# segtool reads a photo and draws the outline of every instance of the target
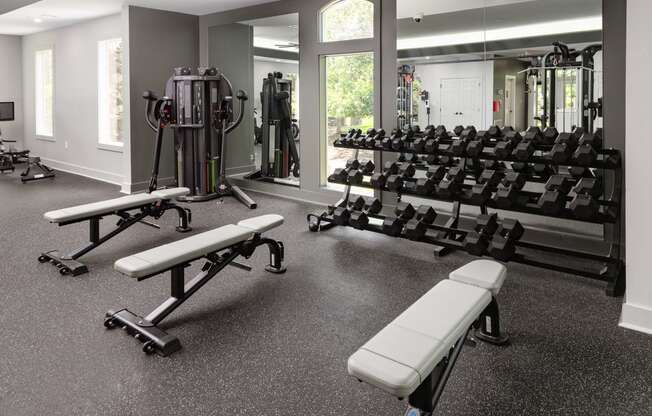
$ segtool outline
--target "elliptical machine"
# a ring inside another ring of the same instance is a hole
[[[235,94],[240,103],[240,111],[235,121],[233,109],[233,88],[229,80],[214,67],[199,67],[196,75],[187,67],[175,68],[173,76],[167,81],[165,98],[169,101],[169,127],[173,128],[175,139],[176,176],[177,186],[190,188],[189,196],[180,197],[179,200],[189,202],[199,202],[227,196],[234,196],[251,210],[258,205],[238,187],[230,184],[226,176],[226,136],[239,126],[243,118],[245,101],[249,98],[244,91],[240,90]]]
[[[263,85],[261,95],[262,117],[262,139],[261,165],[260,169],[245,176],[246,179],[252,179],[273,182],[275,178],[286,178],[291,175],[298,178],[300,174],[300,161],[296,141],[299,132],[296,120],[292,119],[291,105],[290,101],[292,84],[290,80],[283,79],[282,72],[273,72],[263,79]]]

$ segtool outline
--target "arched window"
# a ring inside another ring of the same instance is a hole
[[[364,39],[373,38],[374,34],[374,4],[368,0],[336,0],[322,9],[320,18],[321,24],[321,41],[325,42],[342,41],[356,39]]]

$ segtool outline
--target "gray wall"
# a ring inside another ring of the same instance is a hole
[[[22,147],[24,134],[23,127],[23,112],[22,87],[22,63],[21,38],[17,36],[0,35],[0,54],[3,63],[0,68],[0,102],[13,101],[14,103],[15,121],[0,121],[0,128],[2,131],[2,138],[9,139],[18,140],[17,147]]]
[[[151,90],[158,95],[164,95],[165,85],[175,67],[184,66],[197,67],[199,62],[198,43],[198,16],[131,6],[125,8],[129,43],[128,50],[129,87],[130,91],[129,102],[129,126],[130,132],[129,143],[130,165],[124,169],[128,174],[123,185],[124,193],[146,189],[151,172],[154,143],[154,134],[144,121],[144,101],[141,93],[146,90]],[[169,128],[165,135],[160,168],[160,184],[170,183],[174,175],[173,136]]]
[[[504,124],[505,118],[505,97],[504,93],[505,85],[505,75],[511,75],[516,76],[515,107],[515,115],[516,125],[512,127],[519,130],[523,130],[527,129],[526,121],[528,112],[527,105],[526,86],[525,82],[526,78],[523,74],[518,74],[518,72],[527,67],[527,64],[515,59],[494,60],[493,93],[494,99],[500,97],[501,101],[501,105],[499,111],[494,113],[494,120],[501,120]]]
[[[98,148],[97,79],[97,54],[98,41],[122,36],[120,15],[113,15],[50,31],[24,36],[22,45],[24,117],[24,135],[25,145],[36,155],[40,156],[52,167],[121,185],[123,179],[122,160],[122,153]],[[34,72],[35,50],[52,47],[54,51],[54,140],[44,140],[35,137],[34,94]]]
[[[240,126],[227,136],[226,147],[226,162],[227,174],[243,173],[253,171],[255,167],[253,142],[254,132],[253,119],[254,93],[253,54],[253,27],[247,25],[234,23],[225,25],[214,26],[209,29],[209,65],[218,68],[230,81],[234,89],[234,94],[241,89],[246,91],[249,97],[245,104],[245,116]],[[239,111],[238,99],[234,99],[234,111],[236,116]]]
[[[33,3],[35,3],[39,0],[3,0],[0,4],[0,14],[4,14],[16,9],[26,6]]]
[[[622,165],[625,166],[626,157],[625,153],[626,149],[625,137],[626,127],[626,83],[629,71],[624,71],[624,63],[626,62],[627,0],[603,0],[603,44],[604,48],[603,55],[603,84],[604,100],[603,117],[605,146],[622,150]],[[624,220],[627,216],[625,203],[621,207],[621,216],[623,223],[620,233],[621,248],[625,257],[626,235]],[[626,200],[625,174],[623,175],[622,186],[622,201]],[[617,232],[617,230],[607,229],[607,232]],[[637,3],[636,7],[642,6]]]

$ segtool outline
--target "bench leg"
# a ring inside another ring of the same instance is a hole
[[[190,225],[192,219],[192,215],[190,209],[179,207],[181,206],[171,204],[165,208],[168,209],[173,209],[177,211],[179,218],[179,223],[175,230],[178,232],[183,233],[191,231],[192,229]]]
[[[409,397],[409,405],[411,406],[406,413],[406,416],[423,416],[430,415],[434,412],[455,364],[464,345],[470,329],[470,327],[456,343],[449,355],[440,362],[437,365],[433,371],[419,386]]]
[[[75,276],[89,272],[87,266],[75,260],[98,247],[102,244],[131,226],[136,223],[142,220],[150,214],[142,212],[134,216],[123,216],[118,226],[113,230],[104,236],[100,236],[100,223],[101,217],[89,218],[89,242],[85,245],[77,249],[66,255],[62,255],[56,250],[43,253],[38,257],[38,261],[42,263],[49,262],[57,267],[62,275],[71,275]]]
[[[491,303],[487,306],[478,319],[478,325],[475,332],[475,337],[483,341],[497,345],[503,345],[509,342],[509,337],[505,332],[501,332],[499,310],[498,304],[494,296]]]
[[[219,272],[241,254],[235,250],[230,250],[225,255],[215,257],[215,261],[207,262],[202,271],[185,284],[184,271],[186,265],[176,266],[170,270],[171,284],[171,296],[162,303],[145,317],[141,317],[125,309],[115,312],[111,311],[107,312],[104,323],[105,327],[111,329],[119,326],[126,330],[132,336],[143,343],[143,351],[149,354],[156,352],[164,357],[182,348],[178,338],[168,334],[156,326],[166,317],[189,298]]]

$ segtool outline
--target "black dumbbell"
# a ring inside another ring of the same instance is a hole
[[[465,175],[464,170],[459,167],[451,167],[446,174],[446,177],[440,181],[436,189],[437,195],[441,198],[450,199],[459,192],[464,181]]]
[[[394,212],[397,217],[398,218],[404,221],[407,221],[411,219],[415,216],[416,212],[413,206],[409,203],[403,202],[399,202],[396,206]]]
[[[511,171],[506,173],[495,193],[493,200],[497,208],[506,209],[512,206],[518,200],[519,192],[522,189],[526,182],[524,175],[518,172]]]
[[[371,128],[367,130],[366,135],[363,135],[359,137],[355,140],[353,144],[357,145],[359,147],[365,147],[366,141],[376,136],[377,133],[375,129]]]
[[[512,154],[517,160],[522,161],[527,161],[533,154],[536,149],[533,141],[527,140],[524,138],[515,148]]]
[[[352,146],[356,143],[356,142],[363,134],[362,130],[358,129],[356,129],[358,130],[352,129],[347,136],[342,139],[341,141],[343,145]]]
[[[405,234],[408,239],[413,240],[420,240],[426,233],[429,225],[435,221],[437,215],[435,211],[431,206],[425,205],[420,205],[416,213],[416,218],[410,219],[405,226]]]
[[[334,145],[336,145],[347,144],[344,142],[348,141],[349,138],[355,135],[356,131],[356,129],[350,129],[347,133],[346,135],[342,135],[342,136],[335,140]]]
[[[497,214],[482,214],[477,217],[474,231],[469,232],[465,237],[463,244],[466,251],[470,254],[478,256],[485,254],[489,245],[489,242],[492,236],[496,231],[498,227],[497,220]]]
[[[439,139],[437,138],[427,138],[424,144],[424,151],[427,153],[432,154],[436,154],[439,148]]]
[[[490,243],[488,251],[491,256],[500,261],[508,261],[515,255],[516,243],[522,236],[524,232],[524,229],[518,220],[512,219],[504,219]]]
[[[448,136],[448,132],[445,126],[443,125],[438,125],[434,130],[435,137],[442,138],[447,138]]]
[[[566,195],[572,187],[572,183],[569,178],[562,175],[553,175],[547,182],[545,186],[545,190],[539,198],[537,205],[545,215],[556,215],[566,206]]]
[[[523,140],[528,142],[532,142],[533,145],[540,144],[543,140],[543,134],[540,128],[535,126],[532,126],[527,130],[523,136]]]
[[[491,197],[492,193],[492,189],[494,189],[500,181],[503,175],[502,172],[485,168],[477,180],[477,184],[473,185],[471,195],[471,202],[478,205],[484,205]]]
[[[355,228],[360,229],[366,229],[369,222],[368,215],[378,214],[382,208],[382,204],[378,198],[374,198],[369,200],[363,198],[364,202],[362,210],[358,210],[351,212],[349,220],[349,224]]]
[[[580,219],[590,220],[595,218],[599,213],[600,209],[600,205],[597,199],[603,192],[601,180],[598,178],[582,178],[573,188],[573,190],[576,194],[569,204],[569,209],[573,212],[574,216]]]
[[[549,176],[555,173],[555,172],[548,164],[542,163],[535,163],[532,167],[533,174],[541,178],[545,179],[551,177]]]
[[[371,160],[361,161],[359,168],[361,172],[365,175],[369,175],[372,174],[375,169],[375,165],[373,161]]]
[[[512,153],[514,149],[522,140],[521,134],[513,130],[509,130],[504,132],[503,141],[497,142],[494,150],[494,154],[500,159],[507,159]]]
[[[426,137],[417,137],[412,143],[412,150],[416,153],[424,153],[425,151],[425,147],[426,141],[429,139]]]
[[[363,181],[363,172],[360,170],[356,170],[352,169],[348,171],[347,179],[347,183],[350,185],[360,185]]]
[[[332,210],[333,220],[336,225],[347,225],[349,221],[350,217],[352,211],[358,211],[364,208],[365,201],[363,197],[358,197],[356,200],[352,201],[347,204],[343,206],[334,207]]]
[[[426,177],[424,178],[418,178],[415,184],[415,192],[420,195],[429,195],[435,190],[436,184],[439,182],[434,180],[430,177]]]
[[[371,149],[376,148],[378,144],[382,143],[382,139],[383,140],[385,135],[385,131],[383,129],[379,129],[373,137],[369,137],[365,142],[365,147]]]
[[[403,135],[403,133],[401,129],[393,129],[389,137],[384,137],[380,143],[382,148],[386,150],[391,150],[392,146],[392,142],[396,139],[400,139]]]
[[[371,176],[370,182],[371,186],[375,189],[384,189],[387,183],[388,177],[398,174],[400,167],[399,163],[393,162],[386,162],[385,165],[384,171],[375,173]]]
[[[463,130],[464,130],[464,126],[460,125],[459,125],[455,127],[452,132],[454,135],[455,136],[459,137]]]
[[[559,134],[558,130],[554,127],[546,127],[542,134],[542,144],[547,145],[552,145],[555,141],[557,137]]]
[[[487,130],[487,134],[492,138],[497,138],[503,135],[499,127],[495,125],[491,125]]]
[[[573,158],[576,163],[586,166],[592,164],[596,160],[597,156],[596,150],[600,149],[602,145],[602,141],[601,136],[588,133],[584,133],[578,141],[578,147],[573,154]]]
[[[433,165],[428,168],[428,169],[426,173],[426,176],[436,182],[440,181],[446,176],[447,172],[445,167],[441,165]]]
[[[359,162],[354,159],[350,159],[347,163],[347,168],[336,168],[332,174],[328,178],[329,182],[341,183],[345,183],[348,181],[349,173],[352,171],[357,171],[359,166]]]

